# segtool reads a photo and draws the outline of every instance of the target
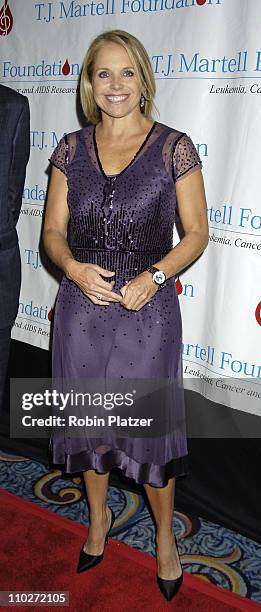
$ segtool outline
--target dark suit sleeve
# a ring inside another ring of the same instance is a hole
[[[8,201],[9,209],[13,215],[15,225],[16,225],[19,217],[22,201],[22,197],[26,171],[26,167],[30,153],[30,113],[28,99],[25,98],[23,105],[17,124],[13,142],[13,151],[11,164],[9,174]]]

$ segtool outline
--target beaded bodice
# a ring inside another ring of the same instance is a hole
[[[202,164],[192,140],[188,135],[158,122],[154,122],[153,126],[133,160],[117,175],[105,176],[99,159],[95,137],[95,127],[92,123],[81,129],[68,135],[68,141],[62,138],[51,157],[50,161],[66,174],[68,181],[68,204],[70,215],[68,241],[75,258],[82,261],[100,262],[99,253],[103,256],[103,267],[117,266],[132,274],[163,257],[173,247],[173,229],[175,221],[176,203],[176,192],[175,183],[187,173]]]

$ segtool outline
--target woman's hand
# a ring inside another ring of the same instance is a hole
[[[121,304],[128,309],[135,310],[140,310],[155,294],[160,288],[153,282],[151,273],[147,271],[144,271],[133,279],[124,285],[120,290],[123,296]]]
[[[67,277],[74,282],[81,290],[94,304],[103,305],[107,305],[113,302],[122,302],[122,296],[111,290],[116,281],[106,281],[102,279],[100,275],[110,277],[116,273],[107,269],[95,264],[81,263],[73,259],[68,269]],[[102,299],[98,299],[96,295],[100,295]]]

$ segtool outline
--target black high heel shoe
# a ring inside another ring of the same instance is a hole
[[[161,592],[168,601],[170,601],[177,593],[181,586],[183,579],[183,568],[181,574],[178,578],[170,580],[166,580],[161,578],[157,575],[157,581],[159,588]],[[178,552],[178,549],[177,542],[175,534],[174,535],[175,541],[177,549]]]
[[[99,555],[93,555],[85,553],[84,549],[84,545],[80,552],[79,560],[77,569],[77,573],[80,573],[87,570],[92,568],[102,561],[104,554],[104,549],[103,552]],[[105,549],[105,544],[109,543],[108,542],[108,535],[115,521],[115,515],[112,509],[113,508],[110,508],[111,512],[111,523],[109,528],[106,534],[104,547]]]

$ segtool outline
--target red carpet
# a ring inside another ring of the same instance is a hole
[[[0,591],[69,591],[70,606],[58,605],[31,605],[17,606],[22,610],[66,610],[70,612],[105,612],[109,609],[113,612],[135,611],[162,612],[169,610],[189,611],[230,612],[261,610],[260,606],[218,587],[211,585],[185,572],[183,584],[178,594],[170,603],[166,602],[158,589],[155,579],[156,565],[153,558],[111,538],[105,549],[105,554],[102,563],[88,572],[78,575],[75,570],[77,564],[79,552],[87,532],[86,528],[79,524],[40,507],[35,503],[24,500],[0,488],[0,502],[1,506],[0,519],[1,546],[0,561],[1,565],[0,584]],[[0,606],[0,610],[11,608]]]

